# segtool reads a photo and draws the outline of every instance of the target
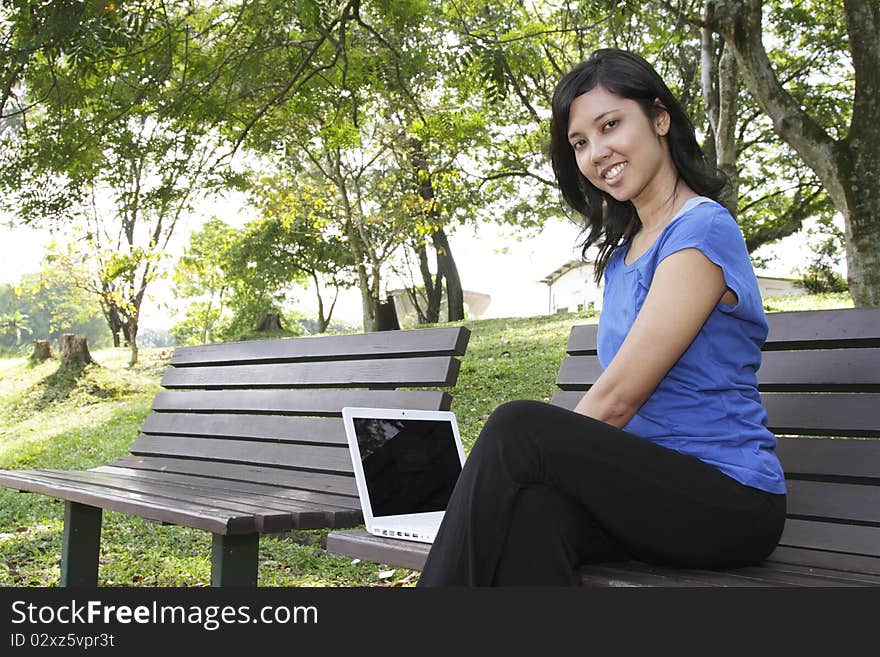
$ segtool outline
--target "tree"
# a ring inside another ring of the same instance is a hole
[[[13,346],[17,347],[21,345],[23,333],[32,334],[29,322],[29,317],[19,311],[14,311],[6,314],[0,314],[0,330],[8,336],[14,336]]]
[[[194,341],[203,344],[214,341],[214,334],[222,315],[229,287],[224,269],[224,264],[230,247],[236,238],[236,231],[220,218],[213,217],[190,236],[190,243],[176,265],[173,277],[175,297],[182,298],[198,299],[188,307],[184,320],[175,326],[174,333],[178,343],[189,343]]]
[[[784,84],[764,45],[764,3],[757,0],[717,0],[714,18],[705,24],[732,45],[746,85],[765,113],[772,119],[775,132],[792,147],[815,173],[844,219],[849,289],[856,305],[880,306],[880,132],[880,124],[876,119],[876,109],[880,104],[880,85],[877,81],[877,72],[880,68],[880,51],[877,47],[877,35],[880,31],[880,7],[874,0],[851,0],[829,3],[810,3],[787,9],[779,8],[779,22],[784,29],[776,33],[785,52],[795,51],[797,43],[809,41],[824,44],[827,51],[849,60],[853,78],[845,101],[851,101],[851,113],[847,118],[848,102],[837,102],[839,90],[829,89],[822,74],[819,81],[811,83],[806,71],[788,86]]]
[[[201,185],[210,186],[216,179],[212,170],[218,145],[145,118],[139,122],[132,119],[128,125],[107,136],[93,179],[89,183],[93,203],[78,207],[82,236],[66,252],[55,254],[59,262],[78,271],[89,271],[90,279],[81,281],[81,287],[95,294],[99,299],[116,346],[124,342],[131,350],[130,364],[134,365],[138,358],[137,337],[141,307],[149,285],[161,274],[161,259],[178,223],[201,192]],[[111,208],[102,207],[98,200],[99,195],[110,198]]]
[[[22,223],[53,221],[56,226],[80,222],[81,247],[57,256],[69,264],[89,264],[92,280],[83,286],[99,298],[116,345],[124,340],[131,350],[131,365],[138,359],[137,335],[141,305],[149,285],[160,273],[158,264],[180,218],[190,210],[195,199],[236,179],[232,168],[217,166],[225,153],[205,122],[190,114],[185,122],[170,119],[169,107],[176,106],[189,69],[199,70],[199,48],[190,41],[188,19],[195,19],[185,6],[163,7],[144,2],[117,12],[115,4],[73,3],[69,12],[40,9],[32,21],[42,20],[50,36],[63,29],[61,22],[73,11],[73,31],[83,43],[64,44],[50,38],[46,45],[28,49],[24,9],[15,15],[9,41],[24,43],[22,66],[15,81],[23,90],[4,99],[16,101],[22,119],[19,128],[4,135],[4,165],[0,185],[9,192],[7,199]],[[109,198],[109,208],[100,201]]]
[[[801,284],[811,293],[843,292],[848,289],[846,282],[834,268],[840,264],[842,255],[841,246],[844,242],[842,232],[832,221],[818,221],[816,228],[807,232],[812,240],[813,259],[800,270],[801,278]]]
[[[330,324],[340,290],[354,285],[354,259],[341,229],[344,223],[338,210],[331,200],[336,196],[333,186],[303,177],[278,173],[264,178],[251,193],[263,218],[246,226],[237,251],[240,257],[268,275],[276,286],[284,287],[308,277],[316,297],[318,313],[317,332],[324,333]],[[328,288],[333,295],[328,307],[325,298]]]
[[[58,340],[62,333],[73,333],[85,335],[94,346],[106,345],[109,341],[109,334],[101,316],[101,310],[95,299],[77,286],[76,273],[51,265],[50,260],[45,260],[41,272],[23,275],[15,285],[0,286],[0,316],[7,315],[26,317],[30,335],[35,339]],[[7,340],[11,344],[13,337],[9,336]]]
[[[731,182],[723,201],[739,221],[750,251],[800,230],[808,217],[828,218],[833,210],[817,177],[788,146],[779,141],[742,84],[733,48],[706,27],[706,20],[692,18],[701,11],[711,18],[715,3],[711,0],[674,4],[662,1],[640,5],[609,2],[544,5],[542,9],[505,11],[501,4],[477,3],[471,13],[458,10],[461,70],[452,80],[472,102],[484,102],[497,118],[497,126],[490,125],[486,161],[490,166],[485,185],[503,184],[506,197],[522,199],[511,213],[512,222],[525,226],[540,224],[544,217],[561,214],[555,185],[542,152],[551,93],[558,78],[599,46],[616,46],[637,51],[653,63],[705,137],[704,148],[710,161],[726,172]],[[804,65],[792,66],[788,74],[794,81],[804,74]],[[527,185],[510,183],[528,181]]]

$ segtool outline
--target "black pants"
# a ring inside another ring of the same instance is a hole
[[[576,567],[582,564],[635,558],[649,563],[702,568],[720,568],[759,563],[773,550],[783,530],[786,498],[743,485],[698,459],[653,443],[586,416],[540,402],[518,401],[501,405],[489,418],[467,459],[419,581],[418,586],[577,585]]]

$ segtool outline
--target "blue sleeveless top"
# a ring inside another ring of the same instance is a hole
[[[614,251],[603,274],[605,283],[598,332],[598,359],[604,370],[622,345],[644,301],[659,262],[681,249],[696,248],[722,269],[725,283],[738,297],[735,307],[718,302],[696,337],[624,429],[653,442],[700,458],[743,484],[773,493],[786,492],[782,469],[775,452],[776,438],[767,428],[767,416],[758,392],[756,373],[761,363],[761,347],[769,334],[757,281],[740,228],[726,208],[708,198],[699,197],[690,200],[662,231],[652,246],[631,265],[624,262],[630,243],[624,243]]]

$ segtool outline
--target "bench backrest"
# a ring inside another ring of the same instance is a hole
[[[851,309],[768,313],[769,331],[758,376],[762,399],[768,414],[768,427],[779,437],[778,454],[785,470],[788,488],[788,517],[784,534],[772,560],[880,575],[880,334],[880,308]],[[602,372],[596,356],[597,325],[573,326],[564,360],[558,375],[553,403],[571,409]]]
[[[438,389],[455,385],[461,362],[455,357],[464,354],[471,331],[463,327],[436,328],[214,344],[176,349],[161,382],[164,389],[153,398],[152,411],[130,449],[131,455],[119,459],[114,465],[275,485],[296,490],[299,498],[349,506],[358,497],[341,414],[343,406],[356,406],[448,410],[452,401],[449,393]],[[351,512],[342,514],[350,522]]]

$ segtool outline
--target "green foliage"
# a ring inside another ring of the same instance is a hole
[[[177,263],[173,276],[175,297],[194,299],[185,310],[183,319],[172,327],[171,332],[176,344],[202,344],[214,341],[216,335],[223,332],[222,323],[229,284],[227,280],[227,255],[236,238],[236,231],[219,218],[214,217],[191,235],[189,245]]]
[[[280,171],[254,186],[263,221],[251,226],[225,271],[209,259],[213,274],[184,259],[178,267],[178,294],[194,302],[179,326],[180,340],[189,341],[240,332],[260,313],[284,309],[291,293],[308,281],[323,302],[329,289],[354,282],[354,267],[367,296],[378,296],[385,276],[413,250],[431,244],[431,233],[463,223],[490,221],[533,229],[563,213],[545,152],[550,95],[560,75],[598,46],[618,46],[638,51],[652,61],[691,114],[701,134],[709,133],[700,87],[700,32],[693,22],[705,3],[622,3],[616,0],[527,4],[496,1],[370,0],[343,6],[329,0],[196,3],[66,1],[35,3],[16,0],[3,9],[4,58],[0,58],[0,201],[21,220],[83,225],[78,261],[90,266],[93,293],[123,324],[136,322],[142,294],[161,272],[162,256],[176,226],[203,193],[249,182],[232,163],[228,150],[247,149],[245,160]],[[765,25],[772,63],[788,92],[836,139],[848,138],[855,84],[843,2],[767,2]],[[771,122],[742,87],[737,130],[740,223],[751,250],[799,230],[806,219],[829,219],[835,210],[818,177],[774,134]],[[111,196],[112,209],[99,216],[90,202],[101,193]],[[822,271],[810,275],[821,285],[837,284]],[[112,325],[114,334],[135,328]]]
[[[174,324],[170,330],[175,345],[188,345],[205,344],[216,341],[215,336],[219,333],[223,333],[223,329],[220,323],[222,308],[214,307],[203,301],[197,301],[189,304],[185,309],[183,318]]]
[[[110,337],[99,306],[94,298],[78,287],[70,271],[63,268],[45,267],[39,274],[25,274],[15,285],[0,285],[0,317],[7,317],[7,322],[0,321],[0,346],[12,347],[18,344],[28,346],[24,338],[57,340],[62,333],[84,334],[93,348],[99,348],[108,344]],[[25,319],[18,319],[18,332],[14,323],[10,324],[8,320],[17,316]]]
[[[766,312],[779,312],[843,308],[850,308],[854,307],[853,299],[848,292],[830,292],[817,294],[764,298],[764,307]]]
[[[4,314],[0,314],[0,330],[5,338],[14,340],[10,346],[19,347],[22,342],[22,335],[32,333],[28,316],[17,310]]]
[[[830,220],[824,220],[817,223],[815,228],[808,230],[808,236],[812,238],[812,244],[813,258],[801,272],[801,284],[812,294],[847,292],[848,288],[846,280],[837,272],[836,267],[840,265],[844,249],[844,233]]]

